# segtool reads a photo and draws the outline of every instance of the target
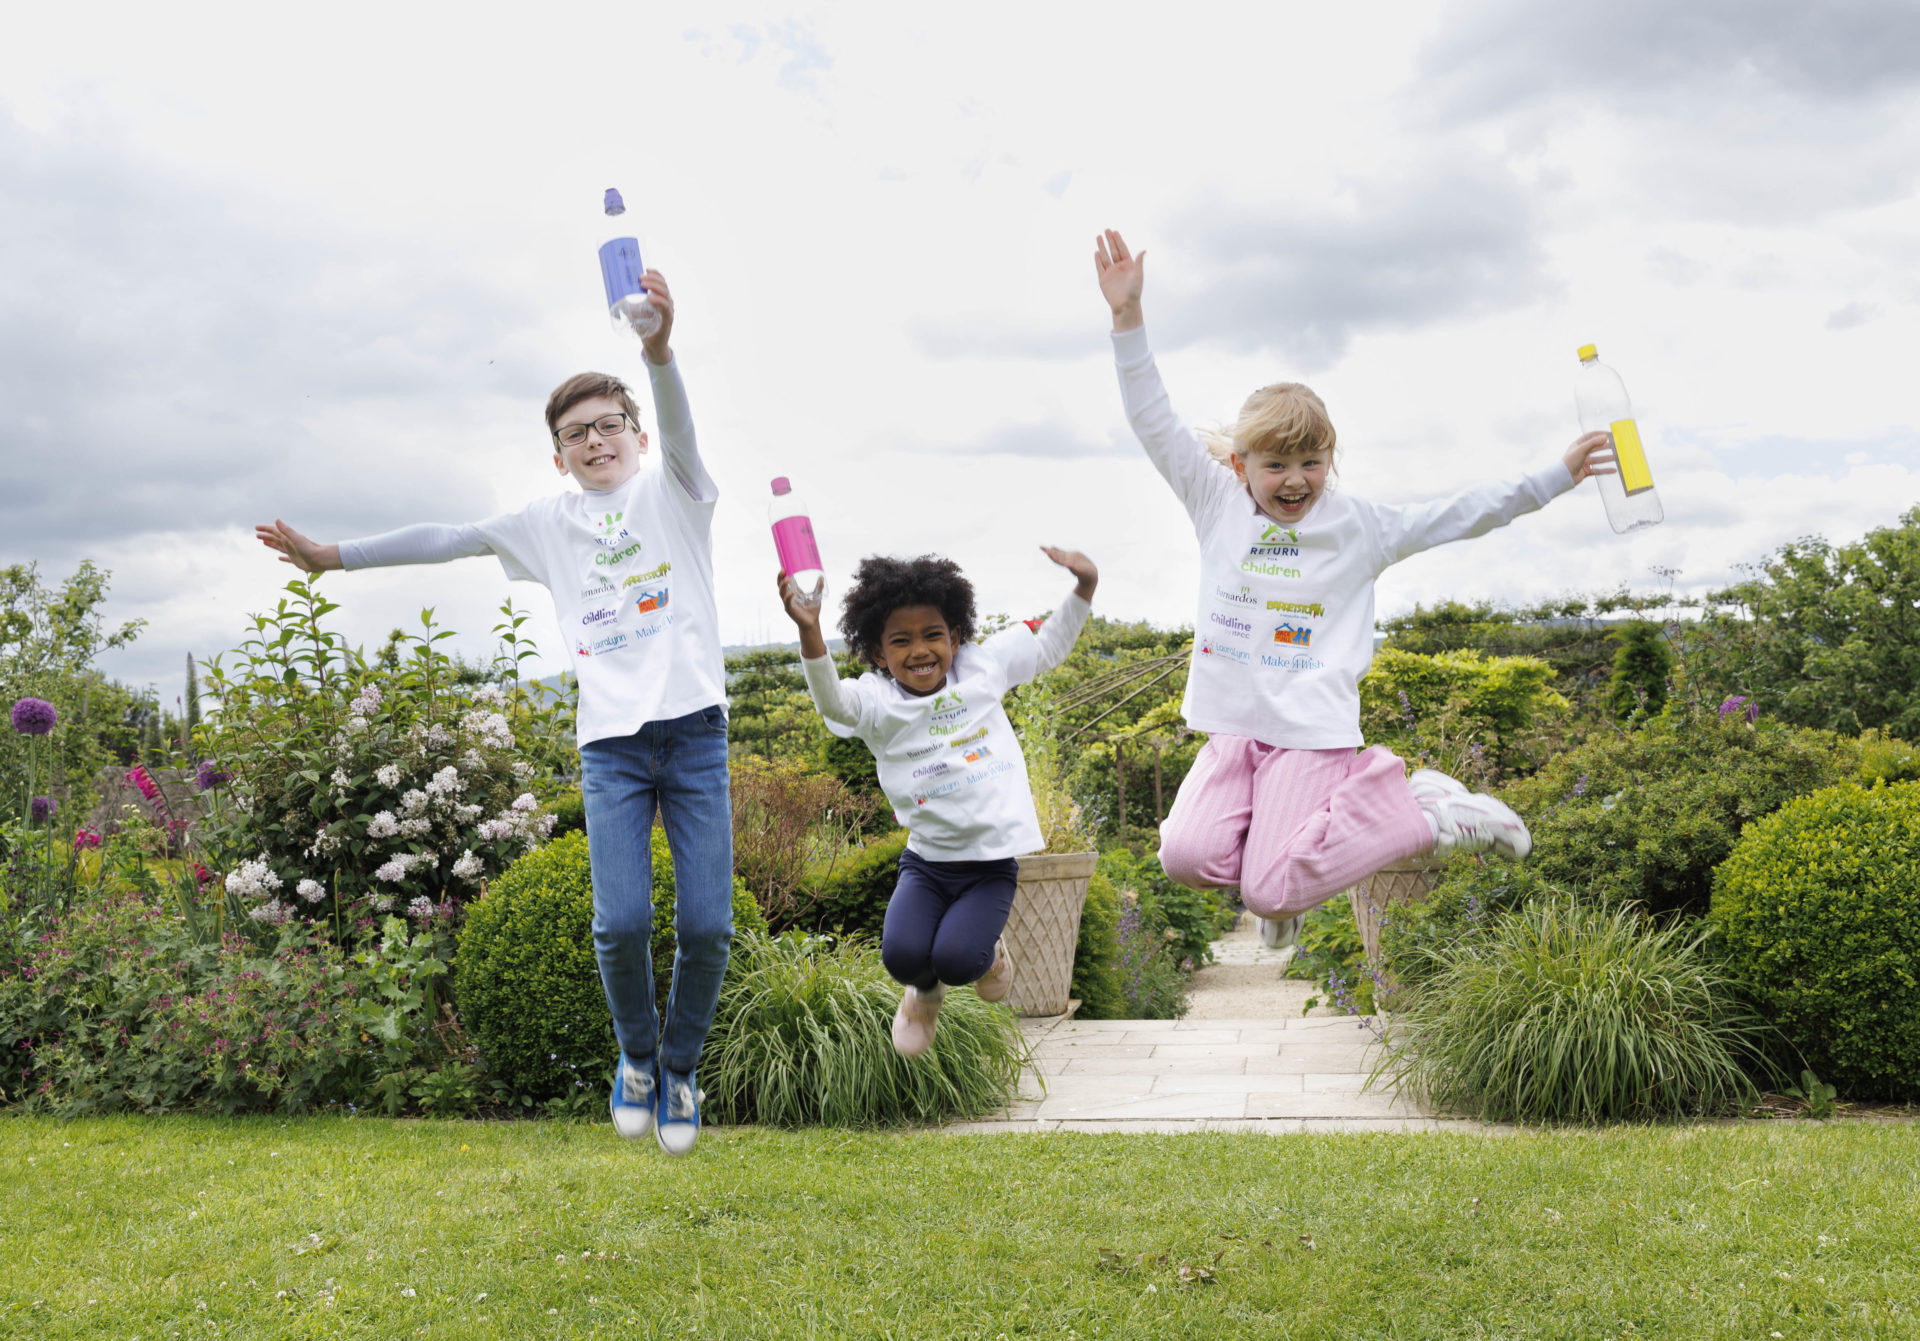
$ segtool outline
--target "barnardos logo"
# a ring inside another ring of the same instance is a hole
[[[592,582],[581,589],[579,598],[583,601],[591,600],[597,597],[617,590],[614,584],[603,574],[594,574]]]
[[[905,751],[903,756],[909,761],[916,760],[937,752],[942,748],[942,742],[935,742],[928,745]]]
[[[1294,602],[1270,599],[1265,602],[1265,608],[1269,611],[1309,615],[1317,617],[1324,617],[1324,608],[1320,602]]]
[[[1249,607],[1257,607],[1260,603],[1260,598],[1252,594],[1247,586],[1241,586],[1237,593],[1229,591],[1225,588],[1217,585],[1215,589],[1217,598],[1228,603]]]

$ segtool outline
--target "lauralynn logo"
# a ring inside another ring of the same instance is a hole
[[[1206,639],[1201,642],[1200,650],[1202,655],[1222,658],[1240,664],[1249,664],[1250,656],[1249,651]]]
[[[1311,645],[1312,627],[1281,622],[1274,631],[1273,642],[1277,644],[1303,647]]]

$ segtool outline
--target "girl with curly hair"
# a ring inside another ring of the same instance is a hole
[[[849,648],[874,668],[855,679],[841,680],[822,637],[818,607],[807,604],[784,571],[778,579],[783,605],[798,627],[808,689],[829,730],[842,738],[859,737],[875,754],[881,784],[909,837],[882,930],[882,962],[905,990],[893,1024],[893,1043],[902,1056],[919,1056],[931,1046],[946,989],[970,983],[984,1000],[1001,1001],[1011,987],[1011,965],[1001,938],[1016,893],[1017,855],[1041,848],[1042,839],[1020,746],[1000,702],[1007,691],[1063,663],[1089,614],[1098,571],[1084,554],[1042,546],[1048,557],[1076,576],[1074,590],[1045,624],[1020,623],[976,642],[974,590],[953,561],[928,554],[910,559],[870,556],[860,563],[839,624]]]

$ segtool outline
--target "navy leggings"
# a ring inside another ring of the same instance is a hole
[[[1017,860],[929,862],[910,850],[903,850],[899,864],[898,880],[886,912],[882,940],[882,961],[894,980],[926,991],[941,983],[957,986],[975,982],[993,965],[995,943],[1005,928],[1016,892]]]

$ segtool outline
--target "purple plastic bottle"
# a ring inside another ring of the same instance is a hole
[[[649,337],[660,327],[661,315],[648,298],[641,283],[644,270],[637,238],[626,236],[612,238],[599,248],[599,260],[611,322],[616,332],[629,330],[642,339]],[[624,215],[625,207],[618,189],[607,188],[603,202],[604,213],[611,219]]]

